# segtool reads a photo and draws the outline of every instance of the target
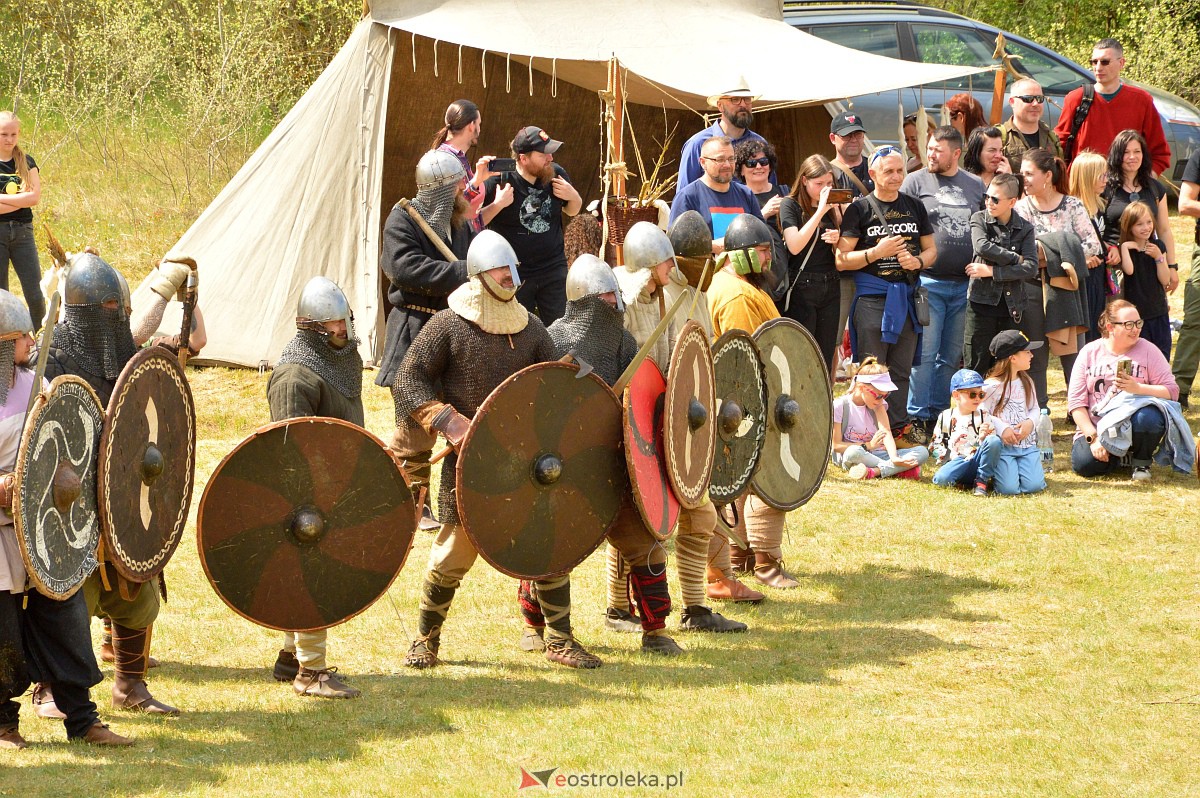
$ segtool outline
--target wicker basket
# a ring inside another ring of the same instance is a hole
[[[637,222],[646,221],[657,224],[660,212],[656,206],[640,207],[632,206],[627,198],[610,198],[607,204],[606,211],[608,223],[607,243],[605,249],[605,259],[611,265],[616,266],[616,246],[620,245],[631,227]]]

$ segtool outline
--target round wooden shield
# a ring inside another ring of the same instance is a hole
[[[71,597],[97,565],[96,552],[101,532],[97,504],[97,464],[104,414],[96,392],[83,380],[74,376],[60,376],[37,398],[27,420],[17,457],[15,494],[12,515],[26,569],[35,588],[48,597],[61,600]]]
[[[632,488],[634,503],[647,527],[659,540],[666,540],[675,528],[680,514],[680,504],[671,487],[664,457],[664,402],[666,383],[659,369],[652,359],[645,358],[635,373],[623,395],[625,456]]]
[[[807,502],[814,495],[821,483],[829,462],[832,443],[832,395],[827,369],[815,339],[803,326],[791,320],[780,318],[767,321],[753,334],[764,364],[768,394],[767,431],[758,469],[751,483],[752,490],[767,504],[779,510],[793,510]]]
[[[629,482],[622,450],[622,406],[608,386],[594,373],[579,379],[577,364],[541,363],[522,369],[499,385],[480,406],[460,446],[456,472],[457,502],[461,524],[483,558],[499,571],[519,579],[538,579],[567,573],[599,547],[615,519]]]
[[[190,386],[177,357],[161,346],[141,350],[128,362],[116,382],[107,409],[99,463],[99,510],[106,557],[123,577],[134,582],[147,582],[163,570],[183,536],[192,497],[195,467],[196,416]]]
[[[367,431],[345,421],[322,417],[301,417],[264,426],[245,439],[221,461],[207,483],[199,507],[197,525],[198,550],[205,574],[221,599],[238,614],[262,626],[285,631],[314,631],[334,626],[360,614],[384,594],[402,568],[413,541],[417,515],[406,478],[383,443]]]
[[[717,409],[715,423],[717,438],[715,461],[709,491],[714,504],[723,505],[732,502],[746,491],[758,465],[766,434],[767,387],[760,354],[750,334],[735,328],[721,335],[713,345],[716,405]]]
[[[694,509],[704,502],[712,472],[717,443],[713,360],[707,337],[702,327],[696,321],[687,321],[676,340],[669,368],[666,398],[666,418],[664,436],[667,459],[667,475],[682,507]]]

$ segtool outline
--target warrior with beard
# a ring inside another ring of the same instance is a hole
[[[745,141],[763,141],[763,137],[749,129],[753,121],[752,110],[755,97],[743,79],[738,86],[730,90],[708,98],[709,105],[717,110],[720,115],[713,125],[700,131],[689,138],[684,144],[680,159],[680,169],[676,188],[677,192],[702,176],[701,147],[707,139],[715,137],[727,137],[733,148]],[[771,183],[779,184],[773,169],[770,175]]]
[[[272,421],[308,416],[332,417],[364,426],[364,411],[361,397],[363,363],[358,351],[349,303],[340,288],[328,278],[316,276],[305,285],[298,302],[296,319],[297,333],[283,350],[268,382],[267,393]],[[273,672],[275,680],[293,682],[293,688],[298,695],[330,698],[355,698],[361,691],[346,685],[326,661],[327,630],[313,632],[286,632]]]
[[[54,688],[68,737],[100,745],[130,745],[133,741],[116,734],[101,723],[88,691],[102,680],[91,646],[87,605],[80,591],[63,600],[55,600],[27,587],[28,579],[10,514],[16,485],[13,474],[30,396],[35,391],[34,372],[30,367],[33,325],[27,307],[13,294],[0,289],[0,749],[20,749],[27,746],[18,729],[19,704],[15,701],[35,679]]]
[[[690,307],[695,298],[695,320],[708,331],[711,327],[704,294],[693,288],[677,265],[671,238],[651,222],[638,222],[630,228],[623,245],[624,265],[613,269],[625,305],[624,324],[639,344],[643,344],[660,321],[665,310],[682,292],[690,295],[685,304]],[[685,630],[720,632],[745,632],[747,625],[723,617],[706,606],[706,574],[716,572],[723,581],[722,565],[728,571],[729,548],[723,536],[714,534],[718,518],[711,502],[706,501],[697,509],[682,509],[676,537],[677,569],[681,596],[684,604],[680,625]],[[665,571],[626,556],[624,551],[610,545],[608,552],[608,604],[605,624],[615,631],[632,632],[645,627],[647,607],[639,606],[642,618],[632,615],[629,599],[630,587],[635,597],[656,590],[659,582],[666,593]],[[649,354],[665,375],[669,369],[672,350],[687,318],[681,312],[671,321],[665,333]],[[763,594],[748,589],[731,577],[712,590],[713,597],[741,601],[760,601]],[[684,221],[696,225],[702,245],[710,242],[708,227],[695,212]]]
[[[596,374],[611,387],[637,354],[637,342],[624,325],[625,305],[613,270],[596,256],[584,253],[574,261],[568,273],[566,287],[568,301],[566,315],[548,328],[560,356],[571,352],[592,366]],[[665,575],[667,552],[647,528],[633,505],[632,496],[626,492],[608,538],[611,549],[618,551],[625,562],[636,563],[629,582],[639,608],[643,650],[668,655],[676,655],[684,652],[665,632],[665,622],[672,606]],[[532,582],[521,581],[519,600],[525,626],[521,648],[540,651],[545,621],[536,600],[537,592]]]
[[[454,448],[461,443],[478,408],[496,387],[511,375],[527,366],[556,359],[555,345],[541,322],[514,299],[520,283],[514,249],[497,233],[485,230],[472,242],[466,259],[470,280],[449,296],[449,309],[435,315],[413,343],[392,384],[397,426],[403,429],[414,424],[430,435],[440,432]],[[438,508],[444,524],[431,549],[429,567],[421,592],[417,637],[412,643],[404,663],[416,669],[437,665],[441,631],[457,588],[479,554],[460,523],[455,494],[456,452],[443,461]],[[570,576],[535,580],[536,599],[545,618],[545,656],[550,661],[576,668],[598,668],[602,662],[573,639],[570,621]]]
[[[46,369],[47,380],[66,373],[81,377],[95,390],[102,405],[107,406],[118,376],[137,350],[131,334],[124,281],[116,270],[96,254],[88,252],[73,257],[65,279],[63,320],[55,326]],[[153,624],[160,611],[159,585],[130,582],[102,562],[100,568],[85,580],[82,591],[92,615],[111,619],[115,677],[112,689],[113,708],[164,715],[177,715],[180,711],[153,698],[145,682]],[[41,685],[33,697],[39,715],[57,717],[49,689]]]
[[[472,234],[467,218],[471,212],[463,193],[466,172],[459,159],[449,152],[429,151],[422,156],[416,167],[417,194],[411,203],[411,208],[420,214],[457,259],[448,261],[437,245],[418,225],[409,211],[397,205],[392,210],[384,227],[381,269],[389,280],[388,298],[391,308],[388,314],[384,353],[376,380],[377,385],[389,387],[412,342],[432,315],[446,308],[448,295],[467,280],[465,257]],[[428,463],[436,439],[415,428],[402,435],[398,429],[392,447],[397,455],[414,465]],[[418,465],[410,470],[415,500],[429,485],[430,466]],[[435,529],[437,524],[427,505],[423,508],[422,529]]]

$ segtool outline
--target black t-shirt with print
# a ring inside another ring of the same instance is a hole
[[[503,182],[512,186],[514,191],[512,203],[497,213],[487,227],[503,236],[513,248],[520,263],[519,272],[533,274],[567,268],[563,235],[562,212],[565,202],[554,196],[551,184],[531,184],[516,171],[490,177],[485,184],[484,206],[493,203],[498,186]],[[570,181],[566,171],[553,163],[555,174]]]
[[[15,159],[0,162],[0,201],[6,195],[17,194],[20,190],[20,179],[17,173]],[[0,214],[0,222],[20,222],[31,223],[33,219],[32,208],[21,208],[15,211]],[[37,164],[31,156],[26,155],[26,162],[30,170],[37,168]]]
[[[925,206],[914,198],[901,193],[896,200],[889,202],[876,199],[884,214],[893,235],[899,235],[905,238],[908,251],[916,257],[921,251],[920,237],[934,234]],[[854,251],[861,251],[874,246],[886,237],[869,201],[865,197],[857,199],[849,205],[844,215],[841,227],[842,236],[858,239]],[[880,258],[862,268],[863,272],[875,275],[890,282],[916,282],[920,272],[903,270],[896,257]]]

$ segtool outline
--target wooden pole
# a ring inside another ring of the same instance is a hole
[[[614,54],[609,63],[609,94],[613,99],[612,112],[608,115],[609,121],[608,139],[609,143],[609,165],[617,167],[611,171],[613,190],[613,207],[616,208],[626,201],[626,191],[623,146],[623,109],[624,101],[619,62]],[[618,241],[614,247],[614,257],[617,265],[623,265],[623,244]],[[610,209],[604,208],[606,214]]]

